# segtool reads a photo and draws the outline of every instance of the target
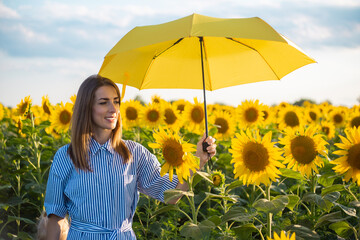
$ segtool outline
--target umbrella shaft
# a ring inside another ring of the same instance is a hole
[[[205,122],[205,127],[206,137],[208,137],[208,127],[207,110],[206,99],[205,82],[204,66],[203,55],[203,37],[199,37],[200,44],[201,60],[202,73],[203,89],[204,106]]]

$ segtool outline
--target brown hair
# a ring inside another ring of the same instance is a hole
[[[107,78],[102,77],[99,75],[92,75],[85,80],[81,85],[78,91],[73,111],[71,122],[71,141],[68,152],[76,168],[86,171],[92,171],[89,164],[89,145],[92,135],[92,129],[93,125],[92,118],[92,107],[94,103],[95,91],[102,86],[113,86],[117,93],[120,99],[120,92],[118,87],[114,82]],[[116,152],[120,154],[126,163],[131,160],[131,154],[129,150],[122,139],[121,117],[119,116],[116,126],[112,131],[112,146]]]

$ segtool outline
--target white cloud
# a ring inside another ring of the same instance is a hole
[[[12,36],[18,36],[18,38],[22,39],[26,42],[44,43],[48,43],[52,42],[52,38],[51,38],[47,35],[40,33],[35,32],[31,29],[27,27],[20,23],[14,23],[16,24],[8,25],[3,25],[5,24],[0,25],[0,30],[5,32],[5,34],[8,34]]]
[[[5,19],[16,19],[20,18],[20,15],[14,10],[5,6],[1,1],[0,4],[0,18]]]

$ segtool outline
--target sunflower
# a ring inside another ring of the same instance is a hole
[[[360,156],[360,128],[345,128],[346,138],[340,135],[338,136],[342,139],[342,143],[335,143],[336,146],[341,149],[333,152],[335,154],[341,156],[330,163],[338,165],[332,168],[337,172],[341,174],[345,174],[344,179],[345,181],[349,181],[352,177],[353,182],[357,182],[357,185],[360,186],[360,160],[359,162]]]
[[[151,98],[151,103],[158,104],[163,103],[161,102],[166,101],[161,98],[161,97],[157,95],[153,95]]]
[[[29,109],[30,106],[32,102],[32,98],[31,100],[30,96],[26,96],[25,98],[21,100],[21,101],[17,106],[15,114],[18,116],[27,116]]]
[[[262,109],[263,117],[262,125],[265,126],[269,125],[275,121],[275,112],[276,112],[274,108],[272,108],[267,105],[262,105]]]
[[[235,178],[242,180],[245,185],[252,184],[258,185],[262,183],[269,185],[278,178],[281,173],[278,169],[286,167],[279,161],[283,159],[282,157],[280,149],[274,145],[275,143],[271,141],[272,139],[272,132],[270,131],[262,138],[260,137],[259,130],[253,130],[254,134],[251,133],[250,128],[245,131],[240,131],[240,133],[236,133],[236,138],[232,139],[231,144],[231,149],[228,150],[232,155],[231,163],[234,163],[234,170]]]
[[[283,129],[288,128],[297,129],[302,127],[304,123],[303,122],[303,115],[299,107],[298,107],[290,105],[288,106],[280,109],[278,113],[277,123],[279,124],[278,127],[281,130],[285,130]]]
[[[307,123],[312,124],[318,124],[322,115],[319,109],[316,105],[312,105],[308,107],[305,107],[304,110],[304,115],[306,119]]]
[[[180,99],[176,101],[171,104],[175,106],[178,111],[179,109],[180,114],[182,114],[185,109],[187,105],[191,105],[192,104],[188,101],[183,99]]]
[[[223,185],[225,182],[225,178],[224,174],[220,171],[214,171],[211,175],[211,177],[213,184],[215,187],[219,187]]]
[[[5,112],[3,105],[0,103],[0,121],[4,118]]]
[[[185,123],[183,124],[186,124],[188,130],[200,134],[202,134],[204,127],[205,112],[202,104],[198,102],[197,98],[194,98],[194,104],[187,105],[185,109],[183,114]]]
[[[323,138],[323,134],[317,134],[318,126],[310,126],[307,128],[301,128],[297,130],[291,128],[287,128],[284,133],[286,135],[282,138],[279,138],[279,143],[284,144],[284,151],[285,159],[284,164],[288,164],[286,168],[291,168],[296,171],[300,171],[304,175],[311,176],[312,170],[318,173],[317,166],[321,168],[324,164],[320,155],[327,157],[327,150],[326,145],[328,144]]]
[[[291,232],[286,233],[283,231],[281,231],[280,237],[275,231],[274,234],[274,238],[271,238],[267,237],[267,240],[294,240],[296,239],[296,235],[295,233],[291,234],[289,233]]]
[[[330,140],[335,137],[335,126],[333,122],[324,120],[320,122],[321,130],[321,131],[325,136],[327,140]]]
[[[152,103],[150,103],[141,109],[140,116],[141,120],[144,124],[146,126],[150,128],[156,128],[163,124],[164,119],[163,115],[164,115],[162,111],[161,112],[160,104]]]
[[[131,100],[121,103],[120,108],[122,119],[123,128],[126,129],[132,128],[132,127],[141,125],[140,124],[140,112],[142,111],[143,107],[139,101],[135,100]]]
[[[226,140],[234,136],[235,128],[236,128],[235,123],[234,117],[233,117],[227,112],[223,112],[225,111],[218,110],[213,113],[209,118],[209,123],[213,124],[217,129],[217,133],[213,137],[220,140]]]
[[[328,114],[328,119],[334,123],[335,125],[335,127],[340,128],[345,126],[346,124],[347,114],[347,110],[343,107],[334,107]]]
[[[54,111],[51,116],[50,118],[51,124],[52,127],[53,125],[54,130],[60,133],[63,132],[65,132],[69,130],[70,122],[71,121],[73,104],[72,104],[68,102],[64,105],[62,101],[60,104],[61,105],[56,105]]]
[[[71,96],[70,99],[73,105],[75,105],[76,97],[77,97],[75,93],[74,95]]]
[[[262,111],[262,104],[259,103],[259,100],[249,100],[251,101],[245,100],[236,108],[236,112],[237,116],[236,118],[241,129],[244,129],[248,127],[252,127],[263,124],[264,117],[263,119],[264,114]]]
[[[354,128],[359,128],[360,124],[360,110],[355,110],[357,109],[353,108],[348,119],[349,119],[348,123],[348,127],[351,128],[356,127]]]
[[[183,118],[179,110],[177,110],[175,106],[168,102],[163,101],[162,103],[161,103],[164,115],[164,119],[165,125],[169,128],[173,129],[174,131],[178,131],[182,126],[183,122]]]
[[[164,176],[168,171],[170,182],[173,178],[173,170],[175,169],[180,183],[183,183],[183,180],[187,180],[190,176],[190,170],[194,172],[199,167],[197,161],[191,152],[196,151],[196,146],[190,143],[186,142],[171,130],[167,128],[166,132],[161,126],[158,131],[154,131],[153,135],[155,139],[156,143],[149,143],[149,147],[156,149],[161,149],[163,156],[165,162],[164,163],[161,168],[160,176]]]

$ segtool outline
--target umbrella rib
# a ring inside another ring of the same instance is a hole
[[[143,80],[142,84],[144,82],[147,77],[149,71],[151,67],[152,66],[155,59],[162,54],[177,44],[184,39],[182,38],[179,39],[170,46],[158,54],[153,57],[150,64],[149,64],[147,69],[146,70]],[[141,83],[140,89],[142,89],[142,85]]]
[[[279,76],[276,73],[271,66],[258,50],[250,46],[239,41],[232,38],[230,38],[228,37],[227,39],[231,40],[244,46],[253,50],[258,53],[265,62],[269,67],[274,74],[278,80],[280,80]]]

